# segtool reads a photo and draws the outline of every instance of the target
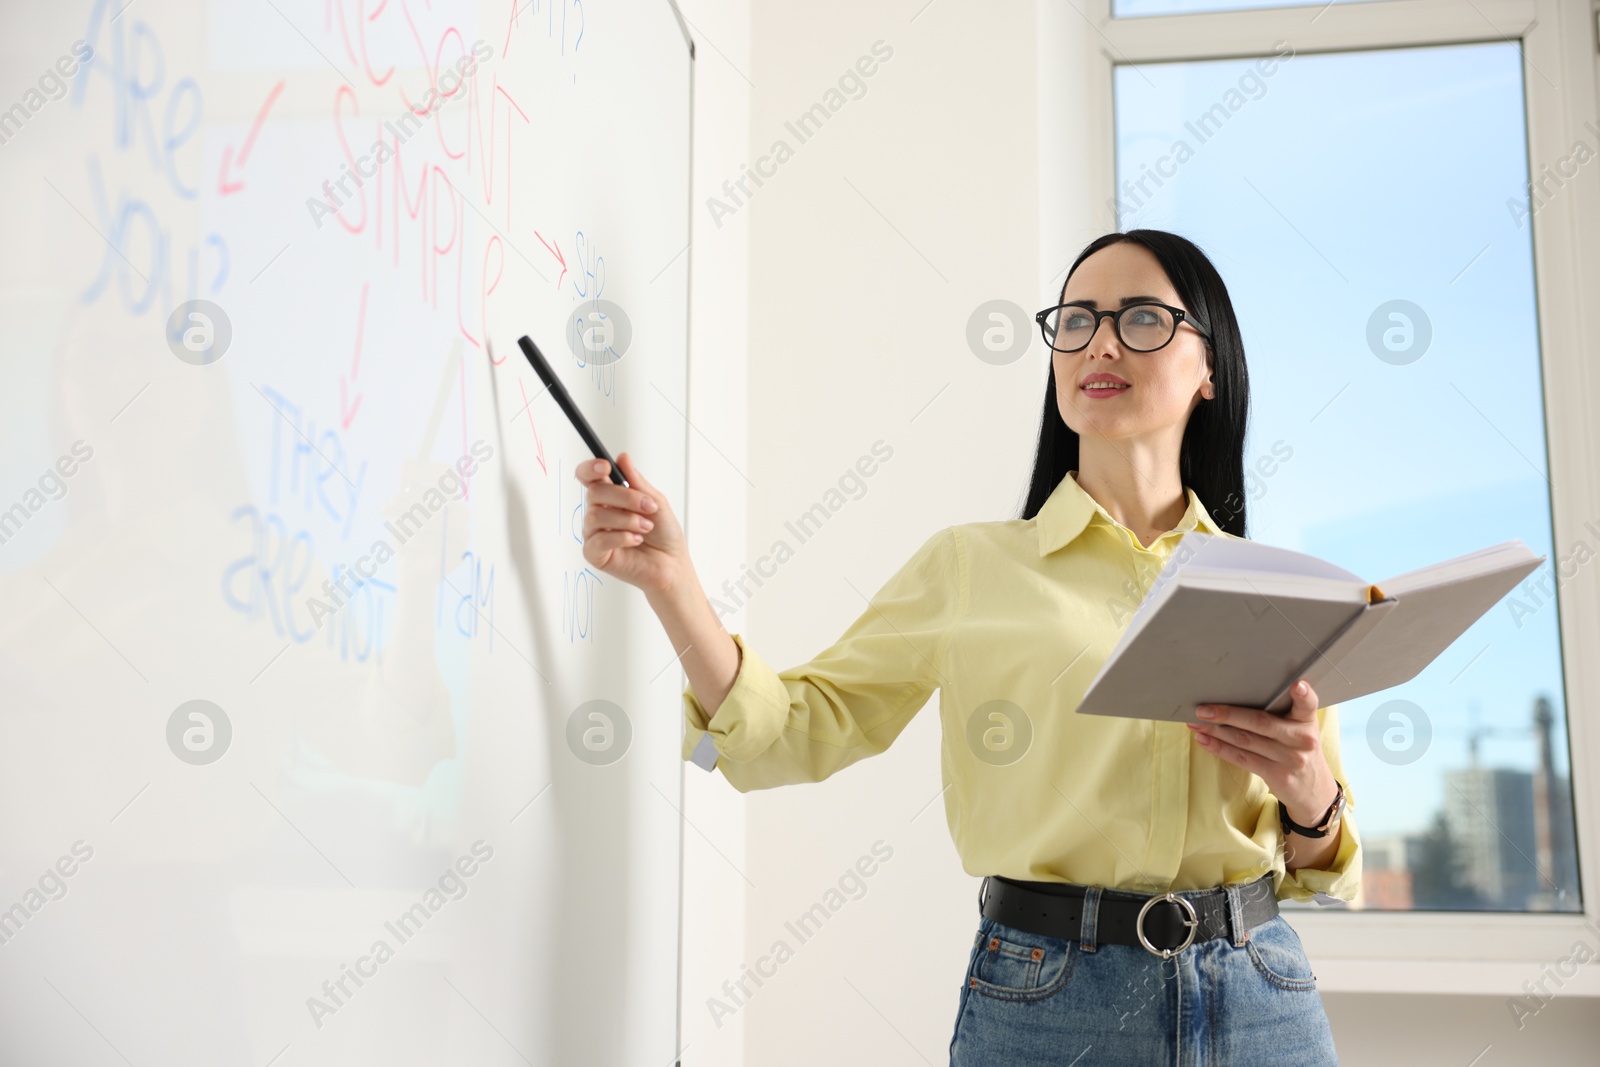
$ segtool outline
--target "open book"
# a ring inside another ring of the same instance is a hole
[[[1377,692],[1412,679],[1544,560],[1518,538],[1403,574],[1376,584],[1316,557],[1246,540],[1192,531],[1184,535],[1078,706],[1079,713],[1190,722],[1199,703],[1221,703],[1285,713],[1291,706],[1290,687],[1303,676],[1313,685],[1320,708]]]

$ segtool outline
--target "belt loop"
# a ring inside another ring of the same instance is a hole
[[[1225,887],[1229,920],[1231,928],[1233,946],[1239,947],[1249,940],[1249,929],[1245,917],[1244,908],[1239,885],[1230,884]]]
[[[1082,904],[1082,912],[1080,936],[1080,951],[1092,953],[1097,950],[1096,935],[1097,920],[1102,887],[1095,885],[1086,885]]]

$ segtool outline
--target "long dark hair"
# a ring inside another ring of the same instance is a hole
[[[1163,230],[1137,229],[1103,235],[1086,246],[1068,270],[1067,281],[1088,256],[1114,243],[1132,240],[1156,256],[1182,303],[1211,335],[1215,397],[1198,404],[1186,424],[1180,451],[1180,479],[1185,486],[1192,487],[1220,529],[1244,538],[1246,525],[1243,466],[1244,439],[1248,414],[1248,377],[1241,335],[1227,289],[1210,259],[1190,240]],[[1033,518],[1069,470],[1079,469],[1080,436],[1062,421],[1057,401],[1057,383],[1052,359],[1047,379],[1036,458],[1021,519]]]

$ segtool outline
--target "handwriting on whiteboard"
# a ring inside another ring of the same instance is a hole
[[[169,82],[160,38],[144,20],[113,18],[119,12],[106,0],[94,0],[84,38],[92,52],[79,67],[72,86],[71,107],[81,110],[90,103],[109,108],[113,158],[143,157],[164,187],[182,200],[195,199],[199,193],[200,132],[205,108],[199,84],[188,75]],[[124,311],[138,316],[155,307],[163,319],[177,303],[220,291],[229,276],[228,245],[215,231],[181,248],[148,199],[120,185],[110,196],[103,179],[100,155],[91,153],[86,163],[97,229],[107,240],[98,272],[80,299],[86,304],[95,303],[115,285]]]

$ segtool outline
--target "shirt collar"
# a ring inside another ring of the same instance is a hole
[[[1075,471],[1069,471],[1047,499],[1036,516],[1040,556],[1044,556],[1070,543],[1093,521],[1120,526],[1099,503],[1078,484]],[[1215,534],[1221,533],[1193,489],[1186,486],[1187,510],[1174,531],[1180,535],[1198,527],[1204,532]]]

